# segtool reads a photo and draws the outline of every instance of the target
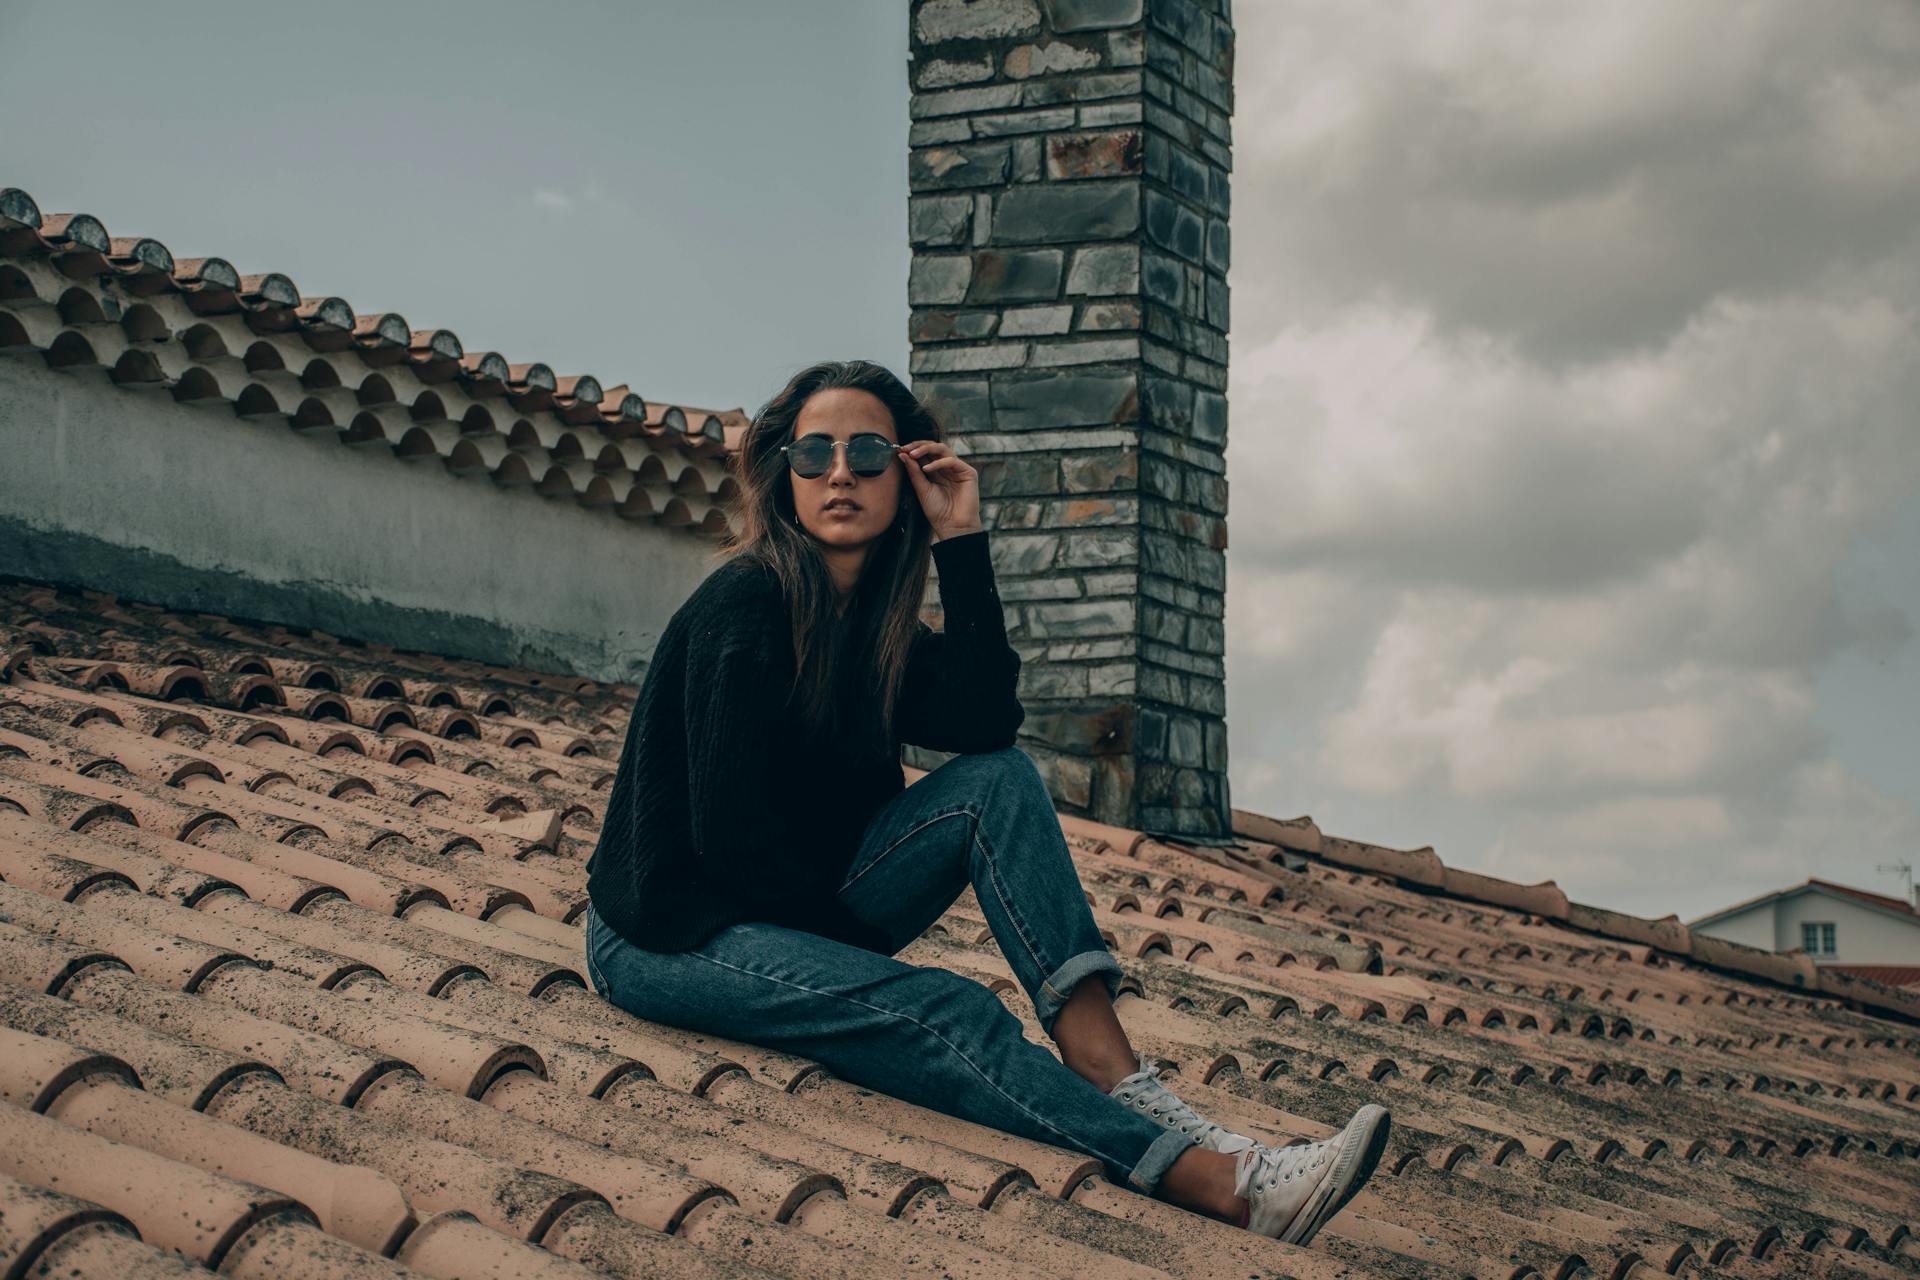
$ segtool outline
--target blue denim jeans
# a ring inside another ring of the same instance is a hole
[[[920,966],[799,930],[757,921],[728,925],[696,949],[675,953],[646,951],[626,941],[589,909],[586,921],[587,970],[598,994],[639,1018],[791,1052],[818,1062],[843,1079],[944,1113],[1096,1157],[1113,1181],[1152,1195],[1167,1168],[1195,1141],[1116,1101],[1024,1035],[1022,1023],[982,984],[939,967]],[[1097,973],[1112,996],[1123,972],[1098,933],[1043,780],[1029,755],[1017,747],[954,757],[890,800],[871,819],[839,893],[856,916],[885,933],[896,952],[921,935],[971,883],[1002,952],[1048,1033],[1075,984]]]

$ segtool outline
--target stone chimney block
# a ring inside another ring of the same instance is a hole
[[[1225,731],[1224,653],[1230,129],[1234,37],[1228,0],[915,0],[910,34],[910,332],[913,387],[940,411],[955,447],[978,469],[1010,636],[1022,655],[1023,747],[1038,763],[1061,810],[1160,833],[1221,837],[1231,834]],[[910,762],[931,768],[941,757],[916,750]]]

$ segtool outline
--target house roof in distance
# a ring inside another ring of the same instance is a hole
[[[1391,1107],[1395,1134],[1379,1173],[1308,1251],[1281,1245],[1114,1186],[1080,1153],[1008,1136],[846,1084],[800,1058],[639,1021],[595,998],[582,977],[583,860],[595,840],[635,690],[16,580],[0,580],[0,1255],[23,1271],[175,1275],[179,1258],[238,1275],[1102,1276],[1441,1277],[1898,1276],[1920,1271],[1920,1087],[1913,996],[1720,945],[1672,921],[1643,921],[1569,903],[1553,886],[1520,886],[1320,830],[1310,821],[1236,812],[1237,843],[1205,848],[1060,815],[1093,914],[1128,975],[1116,1009],[1130,1036],[1199,1111],[1271,1142],[1322,1137],[1364,1101]],[[901,956],[976,978],[1041,1035],[969,892]]]
[[[1901,899],[1864,890],[1822,879],[1811,877],[1802,884],[1762,894],[1699,917],[1688,923],[1694,928],[1711,924],[1778,901],[1808,893],[1852,901],[1869,908],[1920,924],[1920,913]]]
[[[1817,878],[1810,878],[1807,884],[1822,887],[1869,904],[1912,917],[1920,918],[1920,914],[1911,903],[1898,898],[1868,891]]]
[[[469,347],[451,328],[418,328],[396,312],[361,312],[342,297],[305,295],[288,276],[271,271],[248,274],[220,257],[178,259],[156,238],[111,236],[101,219],[85,213],[44,213],[30,193],[0,186],[0,355],[37,357],[52,369],[104,378],[131,394],[162,394],[181,404],[228,411],[243,421],[283,422],[294,431],[329,436],[350,447],[390,450],[397,462],[439,461],[456,476],[481,476],[636,520],[718,536],[725,533],[737,483],[726,470],[749,421],[741,408],[717,411],[645,399],[629,386]]]

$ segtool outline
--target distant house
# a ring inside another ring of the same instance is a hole
[[[1754,898],[1689,922],[1691,931],[1777,952],[1802,951],[1821,966],[1899,986],[1920,986],[1920,910],[1900,899],[1810,877],[1804,884]]]

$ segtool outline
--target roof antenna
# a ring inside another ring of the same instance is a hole
[[[1906,881],[1906,899],[1910,905],[1920,909],[1920,895],[1916,895],[1911,863],[1906,862],[1900,862],[1879,864],[1876,869],[1882,873],[1900,873]]]

